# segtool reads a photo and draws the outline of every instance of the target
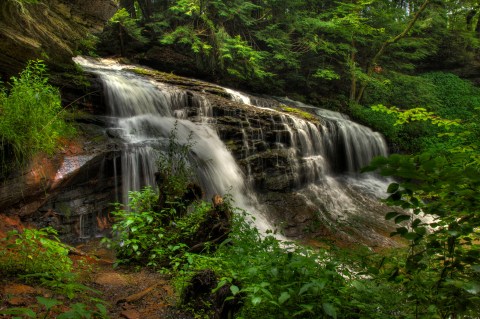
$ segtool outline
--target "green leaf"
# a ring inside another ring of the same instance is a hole
[[[39,304],[43,305],[48,310],[57,305],[59,305],[63,303],[55,299],[46,298],[39,296],[36,297],[36,298]]]
[[[313,283],[309,282],[311,283],[307,283],[302,286],[298,293],[298,295],[302,295],[303,294],[310,289],[313,285]]]
[[[262,298],[258,296],[254,296],[251,301],[253,302],[251,303],[255,306],[256,306],[262,302]]]
[[[411,217],[408,215],[399,215],[401,216],[397,216],[394,221],[396,224],[409,220]]]
[[[420,236],[417,233],[413,232],[408,232],[410,233],[402,234],[402,237],[408,240],[414,240],[418,238]]]
[[[323,303],[322,306],[324,313],[331,317],[336,318],[337,318],[337,315],[335,307],[330,303]]]
[[[471,294],[475,294],[475,295],[480,293],[480,284],[476,282],[467,282],[462,285],[462,288],[466,291]]]
[[[232,285],[231,284],[230,289],[231,292],[234,296],[238,294],[240,290],[238,286],[234,285]]]
[[[412,224],[413,229],[414,228],[421,224],[421,220],[417,218],[417,219],[414,220]]]
[[[287,292],[282,292],[278,299],[279,304],[282,304],[286,302],[291,297],[289,293]]]
[[[101,315],[101,316],[106,318],[107,316],[107,309],[104,304],[100,303],[98,303],[97,302],[96,307],[98,310],[98,311]]]
[[[426,227],[414,227],[413,229],[415,233],[416,233],[422,236],[426,234],[427,232],[427,231]]]
[[[35,318],[37,317],[35,312],[32,310],[28,308],[9,308],[11,309],[1,310],[0,309],[0,314],[11,315],[19,315],[26,316],[30,318]]]
[[[388,186],[387,191],[389,193],[395,193],[399,188],[399,184],[397,183],[392,183]]]

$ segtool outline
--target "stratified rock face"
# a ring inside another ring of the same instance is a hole
[[[105,23],[117,10],[116,4],[111,0],[92,0],[87,2],[80,0],[42,0],[37,3],[32,4],[11,0],[1,0],[0,5],[0,73],[4,79],[16,74],[25,67],[27,61],[34,59],[43,59],[54,65],[59,65],[71,63],[71,59],[81,40],[90,33],[101,31]]]

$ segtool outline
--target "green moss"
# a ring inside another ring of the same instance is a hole
[[[230,96],[223,88],[213,85],[209,83],[191,79],[175,75],[171,73],[167,73],[155,70],[140,68],[135,68],[130,70],[139,75],[146,76],[150,77],[158,81],[167,83],[175,85],[182,89],[199,91],[206,92],[226,98],[230,98]]]
[[[286,105],[281,104],[280,107],[281,110],[285,112],[290,113],[296,116],[304,119],[310,121],[314,122],[318,122],[318,119],[312,114],[308,112],[295,108],[286,106]]]

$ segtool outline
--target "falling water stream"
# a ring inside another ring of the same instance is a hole
[[[128,71],[129,66],[77,57],[74,61],[88,71],[97,75],[103,84],[108,110],[110,132],[121,138],[123,145],[119,154],[121,158],[121,179],[119,188],[123,202],[128,201],[128,191],[138,190],[147,185],[155,186],[156,159],[168,143],[169,134],[176,126],[178,142],[183,143],[193,142],[191,153],[192,166],[196,169],[198,180],[208,198],[215,194],[231,194],[236,205],[249,211],[256,217],[256,226],[263,230],[273,227],[261,213],[263,208],[256,198],[248,164],[244,173],[215,130],[210,103],[203,95],[190,93],[177,87],[151,80]],[[243,158],[255,155],[259,144],[288,154],[288,173],[294,182],[292,186],[308,204],[338,217],[350,214],[364,214],[365,207],[358,203],[359,198],[352,198],[351,193],[362,193],[359,200],[381,196],[386,183],[371,176],[361,177],[357,174],[360,168],[368,163],[374,156],[387,155],[387,147],[381,135],[350,120],[340,113],[315,108],[320,123],[313,123],[292,115],[270,109],[263,98],[260,103],[247,95],[225,88],[234,100],[271,113],[271,119],[276,136],[274,141],[267,141],[262,127],[250,125],[248,119],[243,130]],[[277,99],[277,103],[304,108],[310,107],[287,99]],[[188,116],[187,108],[198,108],[197,116]],[[253,134],[257,147],[247,137]]]

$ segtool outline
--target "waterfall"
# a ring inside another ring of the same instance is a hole
[[[231,194],[237,206],[254,213],[256,226],[265,231],[272,227],[258,212],[256,200],[246,183],[244,174],[214,129],[210,126],[212,111],[207,99],[200,95],[194,95],[170,86],[151,82],[141,77],[124,71],[117,63],[109,66],[79,57],[74,60],[88,71],[97,74],[103,84],[110,120],[109,130],[122,138],[123,144],[121,152],[121,197],[123,203],[128,203],[128,191],[136,191],[149,185],[155,188],[154,175],[157,169],[156,162],[160,153],[166,148],[170,134],[175,127],[178,143],[183,144],[193,142],[190,153],[190,159],[200,185],[209,199],[215,194]],[[195,122],[185,119],[190,107],[198,111]]]
[[[265,99],[259,99],[244,93],[230,89],[226,89],[232,100],[253,106],[261,110],[270,110],[273,114],[271,118],[275,134],[275,141],[268,146],[289,154],[288,159],[290,171],[286,173],[292,176],[291,186],[307,205],[318,214],[323,222],[329,222],[336,227],[342,223],[350,224],[358,218],[367,220],[370,224],[380,223],[383,215],[374,204],[376,199],[386,197],[385,190],[391,181],[371,174],[359,174],[360,169],[368,164],[375,156],[388,156],[388,148],[382,135],[373,131],[369,128],[352,121],[345,115],[334,111],[318,108],[285,98],[274,98],[277,103],[265,103]],[[318,115],[320,123],[312,123],[292,114],[278,111],[283,105],[302,110],[307,110]],[[377,235],[364,230],[367,235],[377,241],[386,241]],[[355,236],[361,237],[365,234],[359,233]]]
[[[148,79],[125,70],[132,67],[112,62],[99,62],[75,57],[76,62],[88,71],[96,74],[102,82],[108,109],[109,123],[108,131],[122,141],[121,149],[115,152],[121,157],[121,176],[118,181],[122,200],[125,204],[128,199],[128,191],[138,190],[147,185],[155,186],[154,177],[158,155],[166,148],[171,131],[175,128],[178,142],[182,144],[192,142],[190,161],[208,198],[215,194],[231,194],[236,205],[254,214],[258,228],[263,231],[273,227],[269,221],[277,221],[271,214],[264,215],[260,212],[272,213],[268,192],[273,191],[283,195],[289,192],[299,198],[309,207],[310,211],[323,216],[321,221],[333,223],[341,219],[368,218],[379,220],[384,219],[371,212],[371,207],[378,204],[377,197],[383,197],[387,182],[370,175],[358,176],[359,169],[368,164],[373,157],[388,154],[385,141],[381,135],[366,127],[353,122],[341,113],[320,109],[284,98],[253,97],[234,90],[218,87],[231,95],[232,101],[248,105],[259,112],[244,112],[226,107],[220,110],[226,115],[221,119],[205,95]],[[219,121],[229,121],[230,118],[238,126],[232,135],[241,139],[234,152],[235,157],[226,145],[229,140],[229,134],[221,131]],[[293,113],[279,111],[281,105],[310,110],[318,115],[316,121],[308,121]],[[279,204],[275,213],[288,209]],[[242,163],[243,171],[237,163]]]

